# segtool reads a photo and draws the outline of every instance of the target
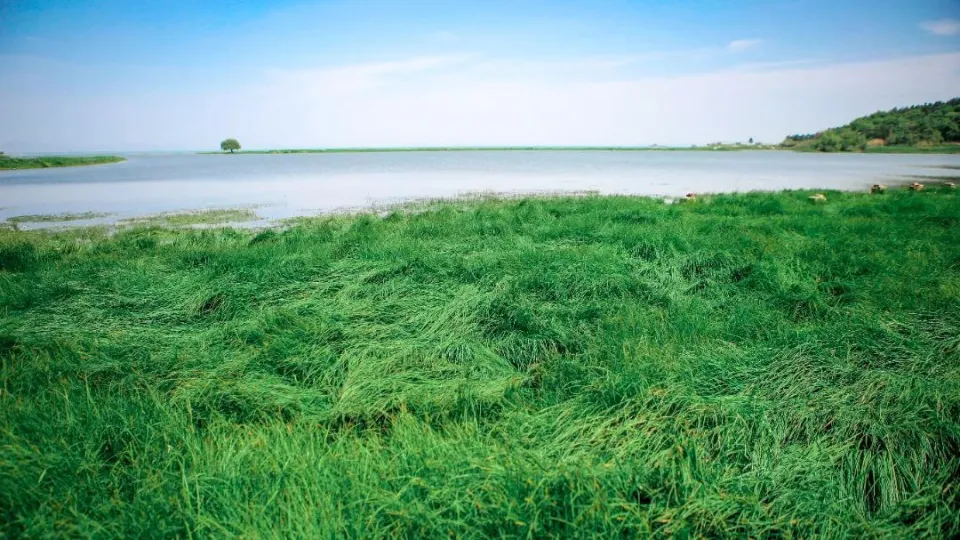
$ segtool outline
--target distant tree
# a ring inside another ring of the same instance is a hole
[[[817,139],[813,146],[817,150],[825,152],[834,152],[842,150],[842,139],[835,131],[827,131],[817,138]]]
[[[221,142],[220,146],[222,151],[228,151],[232,153],[236,150],[240,150],[241,148],[239,141],[233,138],[228,138]]]
[[[840,134],[842,147],[842,151],[861,151],[865,149],[867,145],[867,139],[863,134],[848,128],[840,129]]]
[[[754,142],[754,140],[751,136],[748,141],[749,144],[753,144]]]

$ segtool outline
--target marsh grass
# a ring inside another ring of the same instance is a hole
[[[0,155],[0,170],[8,170],[42,168],[62,167],[96,165],[122,162],[126,159],[118,156],[51,156],[29,157],[17,157]]]
[[[6,219],[7,222],[16,224],[25,223],[39,223],[76,221],[94,219],[107,217],[111,215],[106,213],[88,212],[82,213],[43,214],[33,215],[25,215],[13,216]]]
[[[164,227],[187,227],[197,225],[206,225],[249,222],[260,218],[253,208],[229,208],[227,209],[213,209],[194,211],[165,213],[149,216],[129,218],[118,221],[118,225],[122,226],[147,227],[153,226]]]
[[[647,198],[597,197],[474,201],[432,205],[424,211],[303,219],[284,230],[129,228],[109,235],[100,228],[40,233],[0,231],[0,531],[8,536],[186,537],[190,536],[411,537],[612,537],[951,537],[960,533],[960,203],[956,190],[932,188],[919,194],[896,189],[882,195],[827,192],[827,203],[811,206],[808,192],[711,196],[675,206]]]

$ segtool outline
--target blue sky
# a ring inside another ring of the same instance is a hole
[[[0,149],[19,151],[170,150],[215,147],[221,138],[234,135],[247,147],[369,146],[476,144],[692,144],[752,137],[773,142],[788,133],[817,130],[877,109],[960,95],[960,4],[957,0],[869,1],[854,0],[716,1],[427,0],[279,1],[229,1],[11,0],[0,3]]]

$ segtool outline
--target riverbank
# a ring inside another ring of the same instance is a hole
[[[0,155],[0,170],[13,170],[43,168],[87,166],[124,162],[125,158],[117,156],[49,156],[27,157],[16,157],[4,155]]]
[[[956,189],[930,186],[920,193],[897,189],[881,195],[826,191],[826,203],[812,204],[808,192],[708,196],[674,205],[643,197],[593,197],[439,202],[411,212],[301,219],[269,231],[79,228],[55,233],[0,231],[0,526],[4,535],[207,536],[615,536],[954,537],[960,530],[956,453],[960,447],[960,349],[953,329],[960,327],[960,197]]]

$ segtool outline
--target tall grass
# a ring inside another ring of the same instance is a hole
[[[307,219],[284,231],[132,229],[109,235],[99,228],[50,233],[0,232],[0,533],[10,536],[187,536],[418,537],[458,536],[951,537],[960,533],[960,197],[952,189],[900,192],[876,196],[829,192],[827,204],[810,205],[804,192],[715,196],[680,205],[624,196],[441,203],[422,212]]]

